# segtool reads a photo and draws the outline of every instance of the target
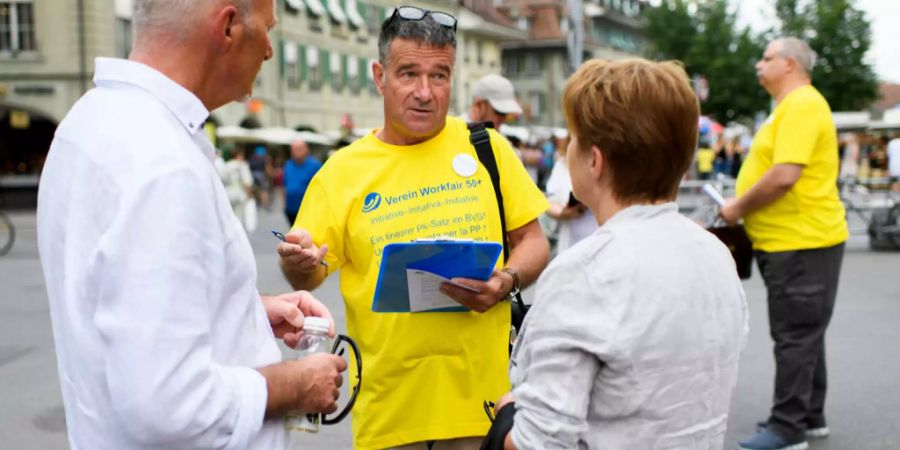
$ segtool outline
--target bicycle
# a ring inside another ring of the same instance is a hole
[[[15,226],[10,218],[2,209],[2,203],[0,203],[0,256],[7,254],[11,249],[15,240]]]
[[[890,186],[892,180],[886,179],[874,179],[864,182],[854,178],[839,180],[840,197],[844,207],[850,235],[868,235],[870,249],[900,249],[900,196],[889,188],[884,190],[884,195],[876,198],[870,186],[885,185]]]

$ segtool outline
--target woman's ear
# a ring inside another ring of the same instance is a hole
[[[603,176],[604,162],[603,155],[599,148],[595,145],[591,145],[591,162],[590,169],[592,176],[595,180],[599,180]]]

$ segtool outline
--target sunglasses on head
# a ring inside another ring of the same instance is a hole
[[[422,20],[429,15],[440,25],[455,32],[457,29],[457,19],[453,16],[444,12],[427,10],[411,6],[401,6],[394,9],[394,12],[388,20],[392,20],[396,17],[408,21],[417,21]]]

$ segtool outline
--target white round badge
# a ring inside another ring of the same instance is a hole
[[[452,164],[454,171],[459,175],[463,177],[469,177],[475,174],[477,170],[477,162],[470,154],[461,153],[454,157]]]

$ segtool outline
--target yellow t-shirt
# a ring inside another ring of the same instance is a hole
[[[501,302],[487,312],[374,313],[371,308],[383,247],[392,242],[408,242],[413,239],[442,236],[502,243],[501,226],[494,191],[487,171],[480,163],[474,176],[463,176],[454,169],[453,159],[464,153],[478,161],[464,120],[448,117],[444,129],[429,141],[413,146],[392,146],[381,141],[371,133],[332,156],[312,180],[294,225],[309,231],[317,245],[328,244],[329,271],[341,270],[340,286],[345,303],[349,335],[359,343],[364,371],[361,389],[353,411],[354,447],[359,450],[387,448],[420,441],[485,435],[490,425],[482,406],[484,400],[494,400],[509,390],[508,371],[510,304]],[[549,205],[505,139],[491,130],[491,143],[499,168],[508,230],[514,230],[537,218]]]
[[[744,217],[745,228],[756,249],[773,252],[829,247],[845,241],[849,235],[843,206],[840,200],[836,183],[839,165],[836,130],[828,103],[813,86],[804,86],[793,91],[783,99],[757,133],[735,183],[738,197],[750,190],[773,165],[787,163],[804,165],[800,178],[784,196]]]
[[[697,168],[698,172],[703,173],[711,173],[713,170],[713,162],[715,159],[715,153],[712,149],[708,148],[700,148],[696,154]]]

